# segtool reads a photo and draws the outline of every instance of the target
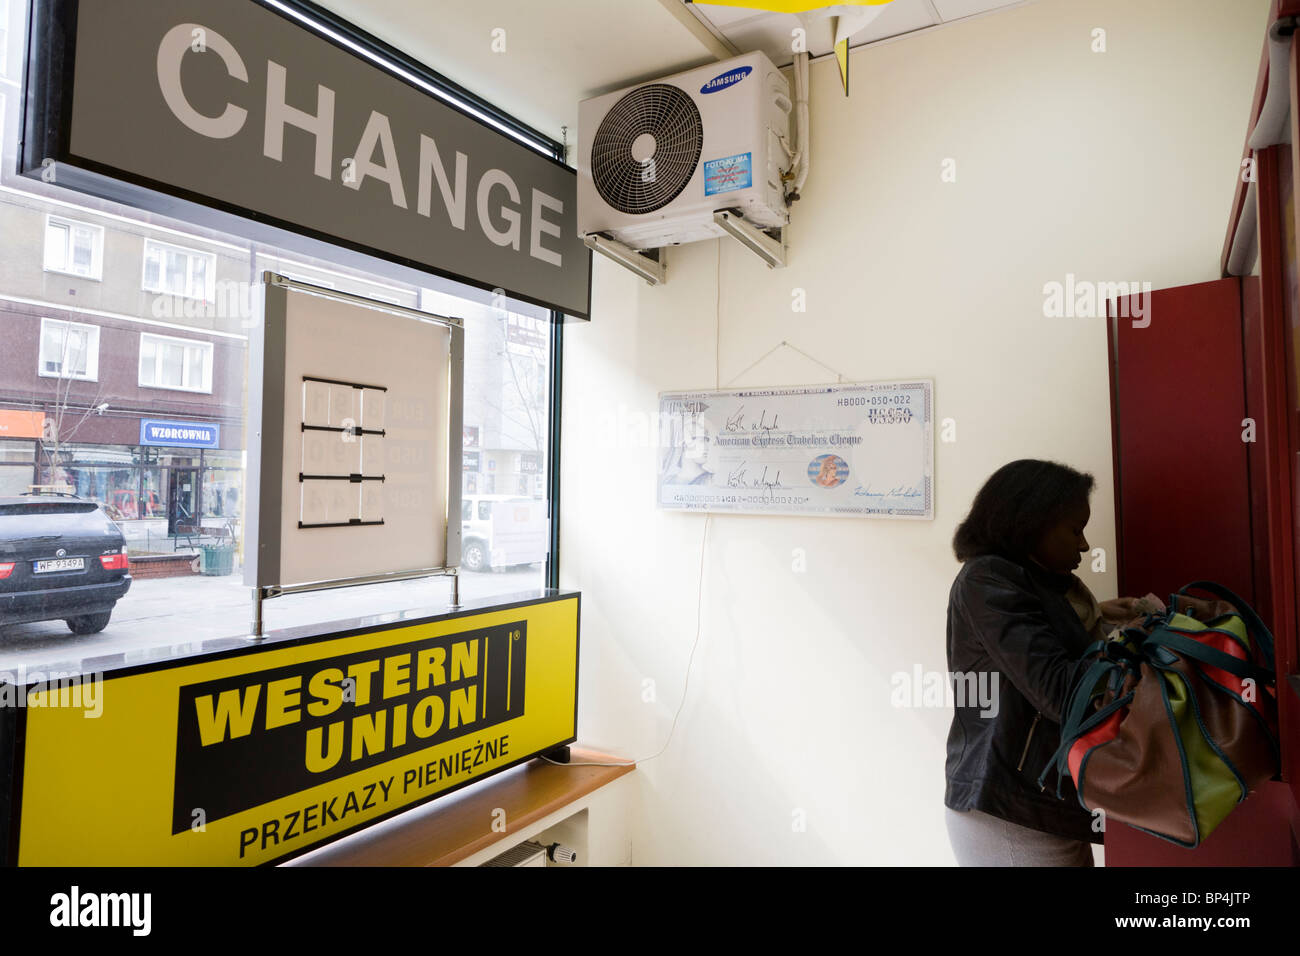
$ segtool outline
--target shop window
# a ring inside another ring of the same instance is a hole
[[[216,262],[215,255],[151,240],[145,242],[143,287],[145,291],[208,301],[214,299]]]
[[[35,443],[31,441],[0,441],[0,497],[26,493],[35,481]]]
[[[34,483],[35,466],[31,464],[24,465],[0,465],[0,497],[16,496],[27,493]]]
[[[98,381],[98,356],[99,330],[97,326],[75,323],[47,318],[42,318],[38,372],[43,377]]]
[[[46,222],[44,265],[46,271],[64,273],[96,280],[102,279],[102,259],[104,232],[102,227],[53,216],[48,216]]]
[[[546,310],[501,300],[442,278],[321,246],[322,258],[74,193],[49,183],[18,178],[9,183],[21,204],[40,211],[34,236],[43,243],[58,225],[61,245],[51,245],[51,268],[68,267],[145,290],[99,303],[60,294],[58,310],[39,327],[38,368],[0,382],[0,417],[22,413],[24,430],[10,429],[0,444],[0,495],[26,492],[33,486],[56,487],[101,503],[126,537],[130,558],[143,566],[168,567],[169,573],[138,577],[96,644],[98,653],[112,654],[184,640],[196,649],[202,640],[247,633],[249,600],[236,581],[256,544],[248,530],[246,441],[248,437],[247,327],[173,304],[165,316],[154,310],[169,297],[220,304],[227,284],[257,283],[265,269],[366,298],[464,319],[464,438],[475,465],[463,473],[461,513],[467,525],[500,537],[480,536],[480,569],[461,564],[460,598],[478,600],[544,585],[549,535],[546,507],[510,510],[494,523],[492,504],[481,497],[516,495],[530,478],[533,496],[544,503],[547,488],[539,477],[549,469],[550,327]],[[437,577],[280,597],[266,604],[267,628],[309,626],[367,615],[443,607],[451,589],[448,579]],[[221,426],[218,447],[138,445],[143,419],[194,421]],[[0,84],[0,153],[13,169],[20,111],[15,84]],[[0,664],[38,634],[55,655],[70,637],[61,623],[36,623],[14,627],[22,638],[0,643]],[[172,568],[172,556],[193,557],[218,544],[234,546],[233,576],[197,574],[187,562]],[[0,29],[9,8],[10,78],[21,65],[28,3],[0,0]],[[0,248],[7,260],[36,263],[30,235],[0,231]],[[102,334],[88,307],[110,309],[146,323]],[[115,247],[140,249],[140,272],[115,276]],[[62,382],[51,402],[55,375],[92,378],[67,397]],[[102,234],[91,247],[81,228],[102,223]],[[129,370],[134,362],[143,397],[131,385]],[[178,534],[181,525],[205,529],[199,536]],[[36,279],[69,274],[35,270]],[[506,468],[514,455],[522,455],[516,471]]]
[[[242,517],[243,505],[243,467],[240,455],[221,451],[205,452],[202,482],[201,513],[205,516],[236,523]]]
[[[6,76],[8,64],[9,22],[9,0],[0,0],[0,76]]]
[[[162,336],[141,332],[139,367],[139,386],[211,393],[213,346],[208,342]]]

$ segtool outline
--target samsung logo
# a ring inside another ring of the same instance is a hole
[[[744,66],[719,75],[706,82],[700,89],[700,94],[707,94],[714,93],[738,83],[751,73],[753,68],[749,66]]]

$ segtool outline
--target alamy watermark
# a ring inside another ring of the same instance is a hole
[[[1067,273],[1064,282],[1052,281],[1045,283],[1042,290],[1044,296],[1043,315],[1049,318],[1075,317],[1088,318],[1105,318],[1107,314],[1107,303],[1115,299],[1117,317],[1133,319],[1133,328],[1145,328],[1151,323],[1151,283],[1078,280],[1073,273]]]
[[[995,718],[999,711],[999,673],[995,671],[969,672],[949,672],[925,671],[918,662],[911,672],[895,672],[891,677],[891,705],[900,708],[927,707],[980,707],[980,717]]]
[[[203,299],[169,293],[158,294],[150,306],[151,316],[163,320],[209,318],[238,320],[242,328],[251,328],[257,325],[259,284],[246,281],[216,280],[211,297]]]
[[[103,678],[99,672],[88,673],[35,670],[28,672],[22,664],[12,671],[0,671],[0,708],[64,708],[83,709],[85,718],[99,718],[103,711]]]

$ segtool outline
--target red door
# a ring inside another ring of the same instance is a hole
[[[1244,320],[1243,298],[1254,322],[1260,321],[1260,290],[1248,280],[1232,278],[1153,292],[1148,303],[1133,303],[1111,318],[1110,332],[1119,594],[1140,595],[1152,590],[1162,598],[1194,579],[1210,579],[1231,588],[1259,610],[1282,646],[1289,639],[1287,615],[1275,615],[1274,595],[1267,585],[1267,534],[1257,499],[1268,475],[1260,444],[1258,377],[1248,374],[1247,350],[1258,345]],[[1117,823],[1105,836],[1107,866],[1292,865],[1295,861],[1290,821],[1294,804],[1288,785],[1276,780],[1255,791],[1197,850],[1188,850]],[[1279,697],[1283,696],[1289,657],[1279,650]],[[1284,726],[1283,752],[1294,754],[1300,740]],[[1122,316],[1142,315],[1140,322]]]

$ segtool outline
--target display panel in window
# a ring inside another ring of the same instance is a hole
[[[145,244],[143,287],[145,291],[202,300],[211,300],[215,286],[215,273],[216,257],[212,254],[147,240]]]
[[[38,369],[40,376],[97,381],[99,330],[97,326],[43,318],[41,326],[40,352]]]
[[[44,257],[44,267],[46,271],[59,272],[97,280],[102,279],[102,265],[103,231],[102,227],[51,216],[47,218]]]
[[[139,384],[143,387],[163,388],[190,391],[211,392],[213,345],[209,342],[181,339],[141,333],[139,372]]]

